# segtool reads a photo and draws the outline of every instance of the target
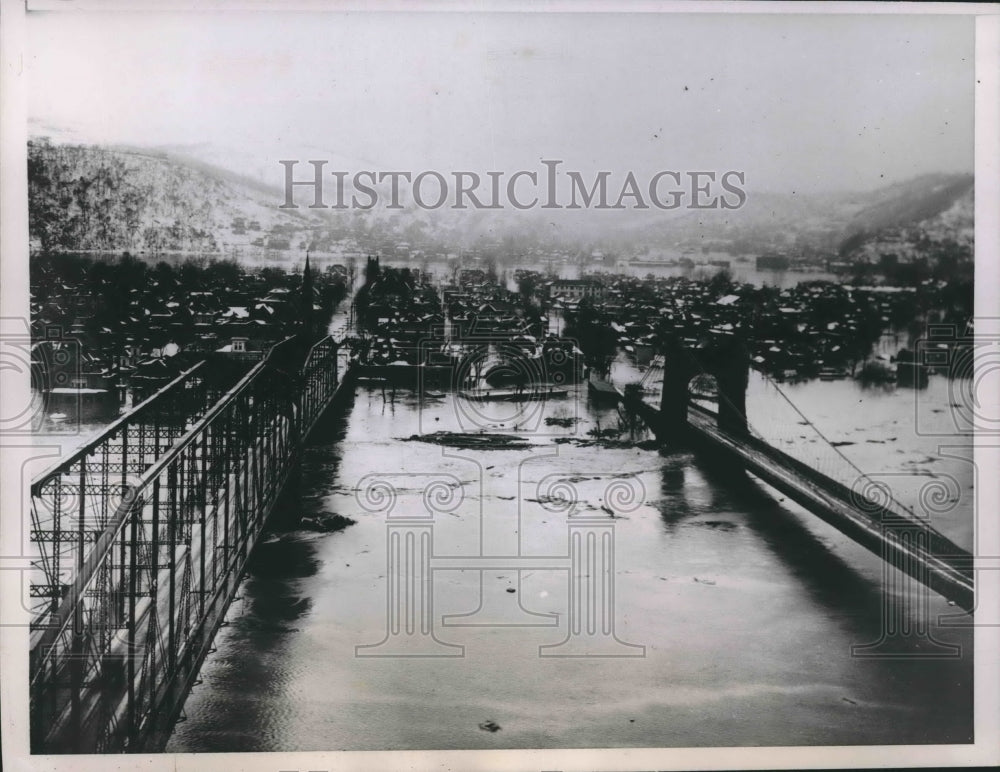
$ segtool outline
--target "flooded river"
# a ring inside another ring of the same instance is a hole
[[[683,450],[657,449],[640,433],[597,444],[589,431],[619,427],[617,409],[590,405],[583,390],[526,408],[504,403],[483,407],[446,395],[436,400],[362,383],[346,407],[313,434],[303,465],[300,495],[286,499],[261,543],[167,749],[172,752],[929,743],[968,742],[972,729],[972,637],[968,628],[930,626],[934,639],[911,637],[857,652],[896,656],[852,657],[852,647],[881,640],[884,565],[870,554],[772,490]],[[970,548],[972,465],[937,452],[944,438],[914,431],[915,393],[901,389],[868,391],[849,381],[792,386],[797,402],[855,464],[885,475],[905,475],[896,496],[915,502],[924,483],[938,478],[958,483],[951,508],[933,523]],[[442,653],[462,656],[415,658],[361,656],[388,636],[387,502],[392,519],[423,516],[425,484],[443,478],[433,522],[434,557],[500,556],[487,571],[455,567],[427,572],[432,625]],[[502,556],[566,556],[571,522],[602,517],[613,533],[613,623],[620,656],[589,659],[539,655],[567,638],[570,621],[569,572],[558,569],[504,569]],[[934,377],[922,397],[927,420],[945,432],[951,415],[949,381]],[[510,435],[507,449],[482,449],[446,434],[482,432]],[[751,383],[750,416],[768,396],[766,384]],[[928,601],[932,619],[958,611],[935,595]],[[929,659],[902,655],[948,653],[943,644],[961,646],[961,657]],[[336,531],[337,515],[355,522]]]

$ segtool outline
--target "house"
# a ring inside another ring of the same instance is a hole
[[[584,298],[602,298],[604,294],[604,288],[599,282],[588,279],[560,279],[552,282],[549,286],[549,298],[560,297],[571,300],[580,300]]]
[[[278,340],[280,336],[277,330],[271,325],[259,319],[231,321],[217,328],[219,339],[230,341],[216,350],[217,353],[224,354],[231,358],[252,361],[259,361]]]
[[[58,393],[95,393],[108,391],[115,386],[115,375],[104,361],[87,350],[79,341],[70,339],[43,340],[31,345],[31,371],[33,387],[47,392]]]
[[[139,362],[130,373],[129,382],[133,395],[133,402],[140,401],[154,393],[180,375],[183,371],[186,362],[179,356],[164,357],[158,356]]]

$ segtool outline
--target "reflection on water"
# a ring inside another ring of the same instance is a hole
[[[728,271],[735,282],[789,289],[805,281],[839,281],[841,277],[822,271],[806,272],[786,270],[758,270],[752,258],[742,262],[726,253],[711,252],[691,257],[693,265],[655,265],[629,260],[595,262],[582,266],[574,262],[558,260],[540,261],[534,258],[529,262],[510,262],[506,266],[509,290],[518,291],[513,275],[516,269],[538,270],[562,279],[575,279],[589,273],[605,273],[643,278],[649,275],[659,278],[680,277],[703,279],[721,271],[722,267],[710,265],[710,261],[729,261]],[[430,260],[412,260],[382,256],[381,265],[417,268],[427,272],[437,279],[448,279],[456,269],[454,261]],[[676,261],[686,256],[679,253],[665,252],[642,258],[647,260]],[[470,263],[470,267],[486,268],[486,262]]]
[[[32,389],[32,402],[31,428],[36,445],[57,446],[64,455],[87,443],[93,437],[119,416],[119,402],[115,394],[91,395],[69,395],[42,393]]]
[[[931,525],[971,552],[973,545],[974,468],[969,457],[949,445],[968,444],[956,434],[956,426],[970,425],[971,406],[955,401],[956,382],[941,376],[932,376],[925,390],[890,387],[866,388],[855,380],[819,381],[780,385],[789,401],[776,395],[774,388],[753,371],[747,397],[747,413],[757,430],[774,445],[850,486],[862,473],[888,486],[897,500],[921,516],[929,517]],[[939,503],[932,500],[939,491],[944,493]]]
[[[378,387],[360,387],[345,414],[322,427],[305,456],[299,496],[287,496],[254,559],[224,627],[167,750],[171,751],[243,751],[907,743],[963,742],[971,736],[972,640],[967,628],[933,629],[937,638],[962,645],[962,658],[946,660],[852,658],[850,646],[880,639],[883,567],[877,558],[757,482],[688,452],[595,446],[586,431],[615,425],[615,409],[591,409],[583,393],[545,403],[543,415],[580,418],[564,431],[513,427],[506,414],[478,417],[485,431],[523,434],[532,443],[528,450],[469,450],[411,441],[411,434],[460,430],[469,417],[453,399],[423,400],[402,391],[384,396]],[[419,473],[449,474],[459,483],[459,504],[434,520],[434,555],[567,554],[567,520],[600,515],[612,481],[634,479],[642,483],[642,504],[615,520],[616,632],[621,640],[646,646],[645,657],[628,659],[539,658],[538,647],[565,639],[568,602],[565,570],[437,571],[434,575],[434,617],[468,614],[481,605],[512,621],[554,614],[558,626],[436,627],[440,640],[465,646],[465,657],[440,659],[357,658],[355,646],[379,642],[386,630],[386,524],[384,513],[366,511],[358,502],[359,483],[375,471],[396,485],[394,516],[423,513]],[[877,403],[878,425],[862,418],[843,430],[858,441],[892,429],[906,452],[878,459],[904,470],[915,453],[933,454],[932,442],[891,423],[911,409],[913,395],[897,394]],[[580,498],[575,509],[560,512],[540,493],[553,473],[570,482]],[[835,416],[835,393],[857,405],[853,384],[824,382],[821,393],[801,395]],[[330,534],[300,526],[298,516],[347,516],[357,523]],[[937,596],[929,601],[932,615],[956,612]],[[927,642],[909,640],[901,644],[911,655]],[[969,467],[956,464],[951,470],[969,482]],[[479,728],[491,720],[501,727],[496,733]]]

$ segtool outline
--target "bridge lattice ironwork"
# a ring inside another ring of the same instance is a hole
[[[34,753],[144,751],[163,744],[240,580],[248,556],[270,512],[296,467],[304,442],[338,389],[337,344],[328,337],[309,348],[289,337],[237,380],[216,378],[207,361],[194,366],[33,482],[31,493],[32,540],[37,549],[36,574],[30,592],[35,604],[31,635],[31,736]]]

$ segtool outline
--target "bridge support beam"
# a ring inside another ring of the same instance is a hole
[[[737,435],[745,435],[748,430],[746,414],[746,395],[749,377],[749,355],[745,347],[740,343],[735,343],[726,350],[717,365],[714,373],[716,378],[718,394],[718,415],[717,424],[720,430]]]
[[[686,431],[688,416],[688,386],[692,373],[690,368],[685,366],[686,356],[679,341],[675,339],[667,342],[665,349],[665,364],[660,409],[660,424],[667,437],[680,437]]]
[[[718,427],[734,435],[745,435],[748,431],[746,415],[746,394],[748,385],[750,360],[748,351],[741,341],[734,339],[708,349],[696,351],[685,350],[679,340],[666,341],[664,354],[666,362],[660,408],[660,422],[667,436],[678,436],[686,429],[688,418],[689,386],[692,378],[703,373],[715,377],[718,393]]]

